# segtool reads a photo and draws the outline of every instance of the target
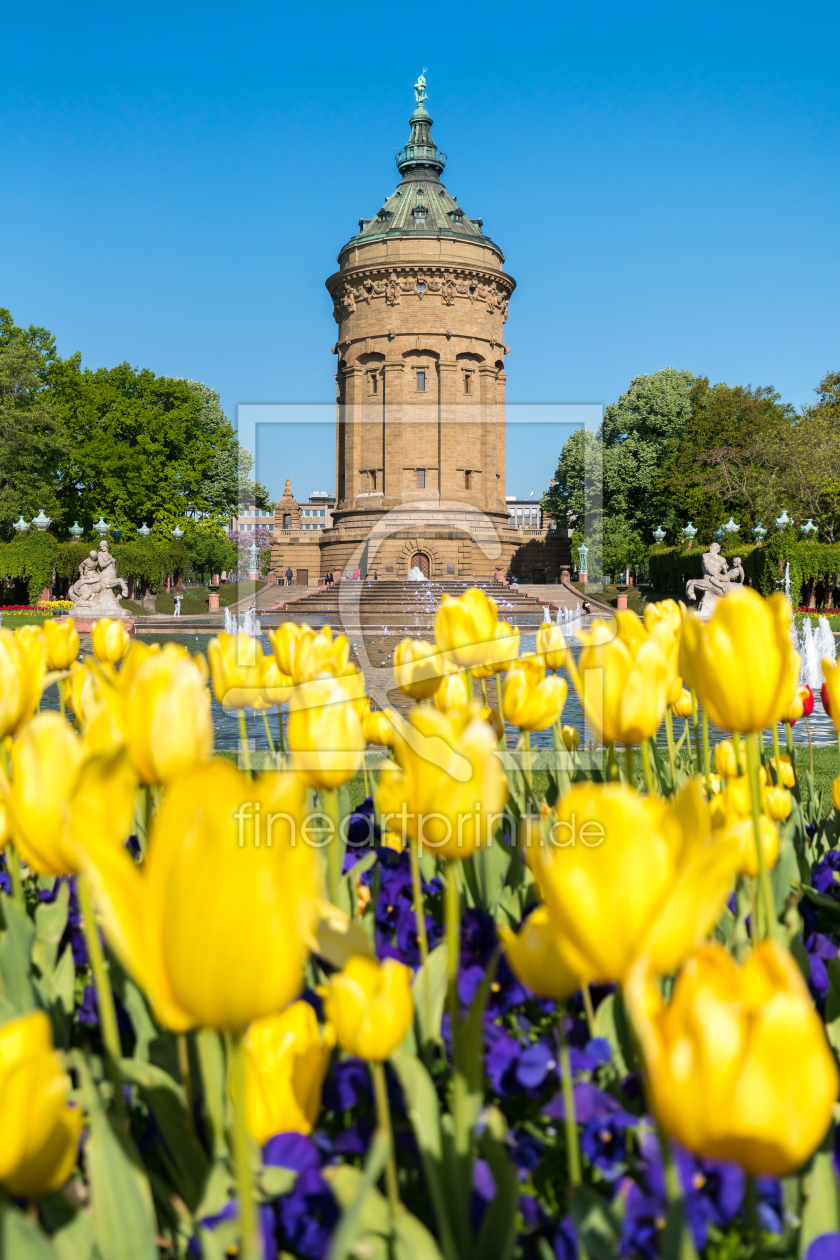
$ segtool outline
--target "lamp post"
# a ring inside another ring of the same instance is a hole
[[[689,549],[691,549],[697,530],[693,525],[691,521],[681,531]]]
[[[255,582],[259,580],[259,556],[256,541],[253,541],[249,551],[250,566],[249,573],[250,580]]]
[[[757,545],[761,545],[763,539],[767,532],[767,530],[763,527],[761,522],[757,522],[759,523],[753,528],[752,532],[757,541]]]
[[[13,524],[13,528],[20,536],[28,532],[30,527],[28,522],[26,522],[21,514],[18,521]]]
[[[653,536],[657,545],[660,545],[664,539],[666,534],[660,525],[656,530],[653,531]]]
[[[578,547],[579,559],[579,581],[585,584],[588,580],[587,560],[589,548],[583,543]]]
[[[805,536],[807,541],[811,534],[816,534],[818,531],[818,527],[814,525],[811,518],[809,518],[806,524],[800,527],[801,531]]]

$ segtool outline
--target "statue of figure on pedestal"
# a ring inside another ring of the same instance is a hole
[[[690,579],[686,585],[686,596],[689,601],[696,601],[698,590],[702,592],[702,598],[696,610],[699,615],[704,616],[710,615],[719,599],[724,597],[735,588],[744,583],[744,571],[739,557],[735,558],[734,565],[730,568],[725,559],[720,553],[720,543],[713,542],[701,558],[704,575],[702,579]]]
[[[114,591],[118,590],[123,598],[127,598],[128,590],[125,581],[117,576],[115,559],[109,551],[107,539],[100,542],[98,551],[92,550],[80,566],[80,576],[70,588],[68,593],[73,605],[70,611],[70,616],[89,617],[126,618],[131,616],[119,603]]]

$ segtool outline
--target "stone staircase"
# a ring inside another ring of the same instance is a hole
[[[488,580],[453,579],[444,581],[407,582],[388,580],[358,582],[346,581],[289,599],[278,599],[274,605],[260,608],[262,624],[270,624],[275,613],[279,620],[303,620],[314,625],[330,624],[335,626],[350,623],[364,627],[430,629],[443,594],[459,596],[472,586],[482,589],[497,602],[500,618],[520,627],[537,627],[544,619],[544,607],[552,605],[523,591],[514,591]]]

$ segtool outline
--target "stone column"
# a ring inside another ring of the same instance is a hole
[[[345,426],[344,441],[344,474],[345,496],[348,501],[355,501],[361,489],[360,479],[362,416],[364,381],[364,371],[359,364],[343,367],[344,387],[343,392],[344,400],[341,417]]]
[[[457,364],[453,361],[440,360],[439,365],[439,438],[438,447],[440,499],[450,501],[456,498],[456,491],[462,488],[457,485],[457,475],[456,470],[457,460],[459,405],[457,389],[459,376]]]
[[[480,386],[481,410],[481,422],[476,444],[481,464],[481,483],[480,498],[476,499],[484,510],[494,510],[498,503],[498,483],[496,475],[498,468],[497,405],[496,383],[497,370],[493,364],[485,363],[480,366],[478,371]]]

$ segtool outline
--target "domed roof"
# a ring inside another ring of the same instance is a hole
[[[360,231],[343,246],[338,257],[349,247],[394,236],[415,237],[419,233],[469,240],[477,244],[490,244],[504,262],[504,256],[499,248],[483,230],[483,220],[470,218],[459,205],[456,198],[445,189],[440,177],[447,160],[446,155],[436,147],[431,135],[432,119],[425,108],[426,90],[425,76],[421,74],[414,88],[417,106],[409,121],[411,129],[408,143],[396,156],[396,164],[403,178],[394,193],[386,200],[373,219],[359,219]]]

